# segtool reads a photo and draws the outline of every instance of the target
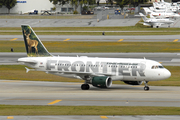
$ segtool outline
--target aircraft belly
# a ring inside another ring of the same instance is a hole
[[[71,78],[75,79],[73,78],[77,79],[80,79],[80,77],[74,74],[68,74],[56,73],[49,73],[51,74],[63,77]]]
[[[124,75],[123,80],[128,81],[145,81],[146,79],[146,77],[136,76],[125,76]]]
[[[111,76],[112,81],[116,81],[123,80],[123,76]]]

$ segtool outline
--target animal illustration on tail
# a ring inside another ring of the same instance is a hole
[[[38,54],[38,50],[37,45],[38,47],[38,41],[36,40],[31,40],[29,36],[30,36],[31,32],[31,31],[30,29],[28,35],[26,30],[24,30],[24,34],[26,37],[26,39],[28,47],[28,52],[31,53],[32,53],[32,47],[36,48],[35,49],[35,53]]]
[[[24,39],[25,46],[26,48],[28,58],[29,57],[45,57],[52,56],[47,50],[42,43],[36,34],[33,30],[29,25],[22,25],[21,28],[22,26],[22,31]]]

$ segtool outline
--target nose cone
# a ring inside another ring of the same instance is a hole
[[[171,76],[171,72],[169,70],[165,69],[164,71],[164,75],[165,79],[169,78]]]

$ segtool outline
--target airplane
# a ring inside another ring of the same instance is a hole
[[[157,28],[162,25],[164,24],[168,24],[169,26],[167,27],[170,27],[170,24],[174,23],[174,21],[167,19],[156,19],[155,17],[151,16],[151,18],[147,18],[144,14],[140,13],[139,14],[142,18],[144,22],[139,22],[142,23],[144,25],[151,26],[153,29],[153,26],[157,26],[155,27]]]
[[[158,62],[151,60],[145,59],[117,58],[100,58],[94,57],[80,56],[74,57],[54,56],[50,53],[48,51],[33,30],[29,25],[21,25],[24,39],[25,46],[27,54],[27,57],[21,58],[18,59],[18,62],[23,64],[33,69],[26,68],[26,74],[30,71],[42,71],[47,73],[56,75],[64,77],[74,78],[84,80],[84,84],[80,85],[82,90],[86,90],[90,89],[90,84],[95,87],[102,88],[107,88],[111,87],[113,81],[122,81],[127,84],[132,85],[141,85],[144,81],[145,85],[144,90],[147,91],[150,89],[147,83],[151,81],[163,80],[169,78],[171,75],[170,71],[165,68]]]
[[[167,2],[163,2],[165,1],[163,0],[160,2],[153,2],[153,7],[150,7],[151,10],[155,12],[157,12],[164,11],[164,12],[168,10],[169,10],[175,13],[179,11],[180,9],[178,5],[177,4],[173,4],[172,2],[172,4]]]
[[[172,12],[154,12],[152,11],[148,8],[144,8],[146,7],[143,8],[146,14],[146,15],[150,15],[155,17],[158,18],[174,18],[172,19],[180,18],[180,15]]]

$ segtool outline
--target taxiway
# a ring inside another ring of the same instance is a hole
[[[131,36],[120,35],[116,36],[115,35],[111,36],[101,35],[98,36],[94,35],[95,36],[91,35],[38,35],[38,36],[41,40],[42,41],[63,41],[68,39],[68,41],[80,41],[85,42],[89,41],[96,42],[174,42],[174,40],[177,40],[176,42],[180,42],[178,40],[180,38],[180,36],[178,35],[151,35]],[[16,41],[23,41],[23,35],[0,35],[0,41],[7,40],[7,41],[16,38]],[[39,31],[34,31],[37,32]],[[103,32],[102,30],[101,32]]]
[[[80,86],[83,83],[76,83],[56,82],[52,82],[30,81],[8,80],[0,80],[0,104],[11,105],[54,105],[77,106],[161,106],[176,107],[180,107],[180,87],[170,87],[150,86],[150,91],[144,91],[143,88],[145,86],[136,86],[136,87],[128,85],[117,85],[113,84],[111,88],[107,89],[102,89],[91,86],[90,90],[81,90]]]

